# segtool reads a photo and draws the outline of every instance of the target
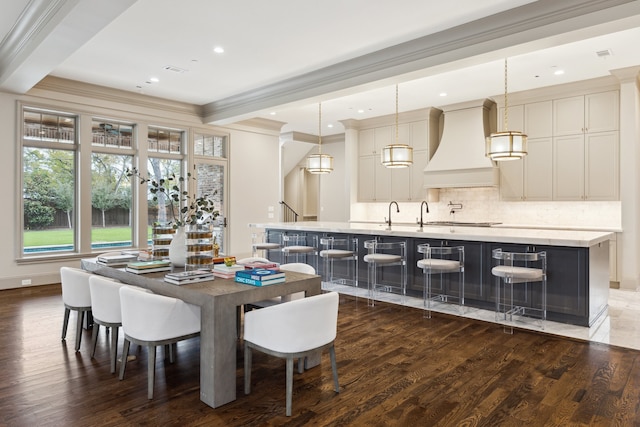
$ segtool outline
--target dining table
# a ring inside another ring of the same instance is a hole
[[[128,272],[123,268],[116,268],[98,263],[96,258],[81,259],[81,268],[90,272],[115,279],[127,284],[148,289],[155,293],[180,299],[188,303],[199,306],[201,310],[200,351],[200,399],[209,406],[217,408],[236,399],[236,354],[239,337],[239,311],[244,305],[267,299],[304,291],[306,297],[321,294],[321,276],[286,271],[285,282],[266,286],[256,286],[238,283],[231,279],[216,278],[201,282],[176,285],[164,281],[165,272],[138,274]],[[305,367],[310,368],[320,363],[320,355],[306,360]],[[184,268],[174,268],[176,272]]]

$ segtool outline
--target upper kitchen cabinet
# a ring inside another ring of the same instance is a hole
[[[528,154],[521,160],[499,162],[500,176],[500,196],[502,200],[509,201],[527,200],[532,201],[552,201],[552,160],[553,156],[552,143],[552,101],[545,101],[509,107],[508,125],[509,129],[523,131],[528,137]],[[499,130],[504,130],[504,123],[499,121]],[[503,107],[499,114],[504,115]]]
[[[553,184],[554,200],[591,200],[596,201],[619,200],[619,136],[618,132],[619,114],[619,96],[617,91],[602,92],[554,100],[554,151]]]
[[[430,121],[431,111],[436,109],[427,109],[400,114],[402,122],[398,126],[398,142],[407,144],[413,147],[413,165],[406,168],[391,169],[384,167],[381,163],[381,151],[385,146],[396,142],[396,136],[395,115],[386,116],[362,121],[361,129],[359,133],[358,186],[358,202],[418,201],[424,199],[423,178],[424,169],[429,159],[429,154],[436,149],[431,148],[429,144],[437,140],[437,135],[430,137]]]
[[[553,136],[560,136],[611,131],[618,130],[619,116],[619,98],[617,90],[559,99],[553,100]]]
[[[618,139],[618,131],[582,134],[554,138],[554,158],[553,175],[554,200],[589,200],[596,201],[617,200],[619,196],[618,172],[619,168]]]

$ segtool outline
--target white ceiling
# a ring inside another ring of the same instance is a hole
[[[61,30],[59,46],[68,45],[58,56],[55,47],[47,46],[47,63],[36,57],[45,55],[33,47],[29,58],[19,57],[25,68],[37,69],[45,74],[201,105],[212,105],[282,84],[301,75],[388,48],[530,3],[542,7],[551,1],[532,2],[528,0],[457,0],[453,8],[450,2],[424,0],[326,0],[319,2],[292,0],[261,1],[257,0],[110,0],[48,0],[50,5],[56,5],[67,26],[81,26],[80,37]],[[335,87],[328,85],[312,96],[287,94],[286,102],[268,101],[249,103],[254,106],[226,119],[225,123],[252,117],[260,117],[286,123],[281,130],[318,134],[318,101],[323,103],[323,135],[343,132],[339,120],[360,119],[394,113],[395,106],[395,83],[400,85],[399,111],[405,111],[500,95],[504,91],[503,58],[509,56],[509,92],[513,92],[609,75],[611,70],[640,65],[640,8],[635,0],[631,16],[592,22],[586,19],[584,28],[535,40],[521,40],[515,35],[511,44],[495,51],[472,52],[467,56],[409,72],[404,69],[375,78],[346,80]],[[0,34],[5,45],[21,14],[46,0],[1,0],[3,12],[0,16]],[[5,70],[0,65],[0,88],[17,91],[2,80],[13,81],[12,70],[5,63]],[[612,54],[604,59],[595,52],[609,49]],[[164,70],[167,65],[185,70],[181,73]],[[562,0],[568,4],[590,3],[586,0]],[[215,46],[225,47],[223,55],[212,52]],[[552,73],[559,68],[565,71],[560,77]]]

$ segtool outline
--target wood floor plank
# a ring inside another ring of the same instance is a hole
[[[74,352],[75,326],[72,315],[66,343],[60,340],[63,312],[59,285],[37,287],[0,291],[0,341],[0,426],[112,426],[135,425],[191,426],[279,426],[283,425],[378,426],[640,426],[640,352],[516,329],[513,335],[504,334],[500,325],[436,313],[431,319],[422,318],[422,310],[381,303],[369,308],[365,300],[343,295],[340,299],[336,349],[341,393],[334,393],[328,353],[323,355],[321,365],[294,376],[293,417],[285,417],[285,362],[255,351],[252,372],[252,394],[244,396],[242,340],[238,340],[236,382],[237,400],[214,410],[199,400],[199,338],[179,343],[173,365],[158,351],[154,400],[146,397],[147,351],[134,345],[131,352],[137,358],[129,363],[124,381],[109,372],[109,337],[101,327],[95,358],[90,358],[91,330],[83,330],[81,352]]]

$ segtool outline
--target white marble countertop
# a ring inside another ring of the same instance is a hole
[[[256,223],[248,226],[264,229],[278,229],[317,232],[363,234],[386,236],[399,236],[406,237],[491,242],[576,247],[589,247],[599,243],[606,242],[615,237],[614,233],[610,231],[600,231],[536,228],[513,228],[503,225],[488,227],[450,226],[424,226],[421,231],[417,225],[412,226],[403,224],[393,225],[390,230],[386,224],[337,222],[318,222],[310,221],[292,223],[288,222]]]

